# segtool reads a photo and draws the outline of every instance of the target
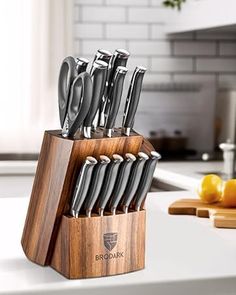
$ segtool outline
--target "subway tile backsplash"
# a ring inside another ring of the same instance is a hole
[[[178,12],[162,7],[162,0],[74,0],[75,19],[74,20],[74,29],[75,54],[89,58],[91,60],[96,51],[99,47],[106,48],[112,51],[116,48],[125,48],[130,51],[131,57],[128,63],[128,67],[133,71],[134,66],[142,64],[149,69],[145,76],[145,83],[192,82],[201,82],[213,81],[218,87],[235,87],[236,77],[236,34],[232,33],[219,32],[202,32],[166,35],[166,31],[173,14]]]

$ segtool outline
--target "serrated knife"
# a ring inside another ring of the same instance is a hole
[[[87,217],[91,217],[91,214],[95,203],[99,195],[102,185],[104,179],[105,173],[107,167],[110,162],[110,159],[106,156],[101,154],[99,162],[96,165],[94,169],[92,174],[91,183],[87,194],[85,198],[84,204],[83,206],[86,213]]]
[[[72,199],[70,211],[71,215],[77,218],[79,214],[86,195],[89,188],[91,178],[94,167],[97,163],[97,160],[93,157],[88,156],[85,161],[80,170],[80,172],[78,176]]]
[[[125,106],[123,119],[122,128],[122,133],[128,136],[130,135],[131,128],[132,128],[134,123],[134,119],[137,109],[139,102],[143,79],[146,69],[146,68],[139,66],[140,67],[136,67],[132,76],[131,81],[129,88]]]
[[[112,84],[111,88],[110,88],[106,105],[105,112],[105,126],[104,135],[110,137],[112,136],[112,131],[115,125],[117,114],[119,110],[121,99],[123,89],[124,79],[128,69],[122,66],[118,66],[116,70]]]
[[[120,166],[116,181],[111,196],[108,206],[109,210],[113,215],[116,214],[116,210],[125,190],[129,177],[132,165],[136,159],[134,155],[130,153],[126,153],[124,161],[120,164]]]
[[[157,162],[161,158],[160,154],[154,151],[152,151],[150,157],[146,162],[144,168],[140,181],[140,182],[133,200],[133,207],[135,211],[140,211],[140,210],[142,203],[146,196],[150,188]]]
[[[116,181],[118,172],[120,165],[123,161],[123,157],[115,153],[112,157],[111,162],[108,166],[106,170],[105,177],[105,181],[104,181],[95,207],[100,216],[103,216],[105,208],[110,197]]]
[[[126,189],[125,190],[123,198],[122,196],[121,207],[123,212],[128,213],[128,209],[133,198],[136,192],[139,185],[143,170],[145,163],[149,158],[148,155],[142,152],[139,152],[138,155],[137,159],[133,164],[129,179],[127,185]]]
[[[89,110],[85,119],[83,123],[83,132],[85,137],[87,138],[91,138],[91,134],[92,126],[93,121],[99,108],[104,91],[106,80],[106,76],[108,65],[105,61],[97,60],[93,63],[91,71],[91,75],[93,86],[92,95],[92,99]]]

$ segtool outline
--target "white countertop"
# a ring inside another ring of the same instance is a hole
[[[21,248],[20,241],[29,198],[0,198],[0,294],[90,294],[114,294],[137,294],[182,294],[200,295],[209,294],[235,294],[236,286],[236,230],[214,228],[209,220],[190,216],[172,216],[167,214],[167,206],[178,198],[194,197],[194,193],[186,192],[179,192],[150,193],[147,199],[147,230],[146,253],[146,269],[127,274],[102,278],[69,281],[49,267],[41,267],[27,260]]]
[[[194,161],[168,162],[164,162],[160,161],[158,164],[154,174],[154,177],[161,182],[184,189],[188,190],[195,191],[201,179],[204,175],[204,173],[211,173],[218,172],[222,171],[223,165],[223,161],[211,161],[207,162],[201,161]]]

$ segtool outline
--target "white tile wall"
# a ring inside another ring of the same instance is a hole
[[[74,0],[75,16],[75,54],[84,56],[90,59],[92,59],[98,47],[106,48],[112,51],[116,48],[125,48],[130,51],[131,55],[128,66],[133,69],[136,64],[142,64],[148,68],[145,79],[146,83],[159,82],[166,82],[175,81],[179,82],[196,81],[216,81],[216,86],[225,87],[235,87],[236,67],[236,34],[232,32],[228,33],[222,32],[207,32],[189,33],[169,35],[166,34],[168,23],[175,11],[163,7],[162,0]]]

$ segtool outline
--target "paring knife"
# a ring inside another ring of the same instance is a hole
[[[120,166],[116,181],[111,196],[111,198],[108,205],[109,210],[113,215],[116,214],[116,209],[122,197],[126,187],[129,177],[132,165],[136,159],[136,158],[133,154],[127,153],[126,153],[124,162],[121,163]]]
[[[120,165],[123,161],[123,157],[117,154],[113,154],[111,162],[108,166],[106,170],[105,177],[97,202],[96,206],[95,207],[100,216],[103,216],[105,208],[110,197],[116,181],[118,172]]]
[[[104,100],[102,105],[100,109],[99,118],[99,126],[104,127],[105,125],[105,112],[106,104],[108,99],[108,95],[112,86],[112,82],[113,82],[117,67],[120,66],[126,67],[127,62],[130,55],[128,51],[124,49],[116,49],[110,60],[109,67],[108,65],[107,82],[107,86],[104,95]]]
[[[70,212],[72,216],[77,217],[78,217],[80,211],[86,195],[89,187],[92,173],[94,167],[97,163],[97,161],[95,158],[88,156],[85,161],[81,169],[77,179],[76,185],[72,199]]]
[[[106,105],[105,112],[105,127],[104,134],[109,137],[113,136],[112,135],[112,131],[114,127],[121,100],[122,93],[123,89],[123,85],[125,76],[128,70],[124,67],[122,66],[118,66],[115,73],[111,88],[110,88]]]
[[[86,196],[85,201],[83,206],[87,216],[91,218],[91,213],[95,203],[99,195],[102,185],[104,179],[105,173],[107,166],[110,162],[110,160],[107,156],[101,155],[100,160],[96,165],[93,171],[90,187]]]
[[[140,182],[133,200],[133,206],[131,207],[134,207],[135,211],[140,211],[140,210],[142,203],[146,196],[150,188],[153,177],[153,176],[157,162],[160,158],[161,160],[161,155],[158,153],[152,150],[150,158],[146,161]]]
[[[95,117],[99,107],[104,91],[106,80],[106,76],[108,65],[105,61],[98,60],[93,63],[91,71],[91,76],[93,84],[92,99],[90,107],[86,117],[83,124],[84,125],[83,129],[84,133],[85,138],[91,138],[91,135],[92,123]]]
[[[148,155],[142,152],[139,152],[138,155],[137,159],[133,164],[129,179],[124,194],[122,198],[121,205],[123,212],[128,213],[128,209],[133,198],[136,192],[139,185],[143,170],[145,163],[149,158]]]
[[[89,62],[90,61],[85,58],[76,58],[75,61],[76,62],[76,66],[77,74],[79,74],[86,71],[87,67],[89,63]]]
[[[142,85],[143,79],[146,69],[146,68],[139,66],[140,67],[136,67],[132,76],[131,81],[129,88],[125,106],[123,120],[122,129],[122,133],[128,136],[130,135],[131,128],[132,128],[134,123],[134,119],[137,109],[139,101]]]

